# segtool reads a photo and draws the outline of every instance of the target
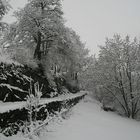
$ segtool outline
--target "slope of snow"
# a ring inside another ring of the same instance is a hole
[[[50,132],[45,135],[41,137],[41,140],[48,140],[46,139],[53,140],[140,140],[140,122],[121,117],[116,114],[110,112],[106,112],[102,110],[96,101],[86,101],[82,102],[74,107],[73,114],[69,119],[65,120],[61,125],[59,125],[51,130],[54,132]]]
[[[102,111],[97,101],[94,101],[90,99],[85,99],[85,100],[75,106],[72,111],[71,114],[70,118],[68,118],[61,123],[57,124],[56,123],[56,122],[48,127],[47,128],[48,131],[44,130],[44,134],[42,131],[42,135],[38,138],[34,136],[34,140],[140,140],[140,122],[121,117],[114,113]],[[1,136],[0,139],[5,140],[29,140],[28,138],[24,138],[19,136],[15,136],[7,138]]]

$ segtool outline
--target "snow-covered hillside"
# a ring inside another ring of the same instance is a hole
[[[86,99],[74,107],[71,113],[71,116],[65,120],[63,120],[63,122],[56,125],[56,123],[51,126],[48,128],[48,132],[40,136],[39,140],[139,140],[140,138],[140,122],[121,117],[116,114],[109,112],[102,111],[99,105],[96,101],[90,99]],[[21,138],[16,136],[14,136],[9,140],[28,140],[28,139]],[[2,139],[4,140],[8,140],[10,139],[4,138]]]

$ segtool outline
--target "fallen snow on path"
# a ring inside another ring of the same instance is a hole
[[[49,132],[45,135],[41,137],[41,140],[140,140],[140,122],[139,122],[125,118],[122,117],[110,112],[106,112],[102,110],[96,101],[89,101],[85,100],[87,101],[83,101],[74,107],[73,112],[73,113],[70,118],[66,120],[61,124],[58,125],[57,128],[53,129],[52,128],[53,132]]]
[[[44,129],[44,131],[38,139],[37,137],[33,140],[140,140],[140,122],[121,117],[114,113],[108,112],[106,112],[102,110],[97,102],[90,99],[85,99],[85,100],[78,104],[72,109],[71,116],[65,120],[60,123],[55,123],[46,128],[50,131],[46,132],[45,133],[46,129]],[[31,139],[21,137],[19,136],[15,136],[7,138],[3,136],[0,135],[0,140],[29,140]]]

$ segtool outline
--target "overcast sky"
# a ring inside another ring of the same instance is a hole
[[[118,33],[124,36],[128,34],[132,37],[136,36],[139,37],[140,35],[140,0],[64,0],[63,3],[63,10],[65,15],[64,16],[67,21],[67,23],[66,21],[67,26],[72,27],[81,37],[82,42],[86,42],[86,46],[88,47],[92,54],[96,53],[97,55],[98,51],[98,47],[96,46],[104,44],[106,36],[107,37],[112,37],[114,33]],[[13,8],[14,9],[18,7],[22,7],[26,1],[27,0],[11,0],[11,4]],[[5,20],[12,21],[12,18],[8,16]]]

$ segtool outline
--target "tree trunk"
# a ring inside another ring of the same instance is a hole
[[[129,80],[130,91],[131,103],[131,118],[134,119],[135,115],[135,105],[133,100],[134,98],[132,91],[133,93],[132,83],[131,72],[129,72],[129,78],[128,76]]]
[[[42,33],[38,32],[37,41],[37,43],[34,54],[34,58],[39,59],[37,60],[41,60],[41,49],[40,51],[41,45],[41,34]]]
[[[122,95],[125,105],[125,106],[127,110],[127,115],[126,113],[127,117],[129,117],[131,116],[131,114],[130,110],[127,99],[124,88],[123,83],[123,79],[121,71],[119,71],[120,79],[120,87]]]

